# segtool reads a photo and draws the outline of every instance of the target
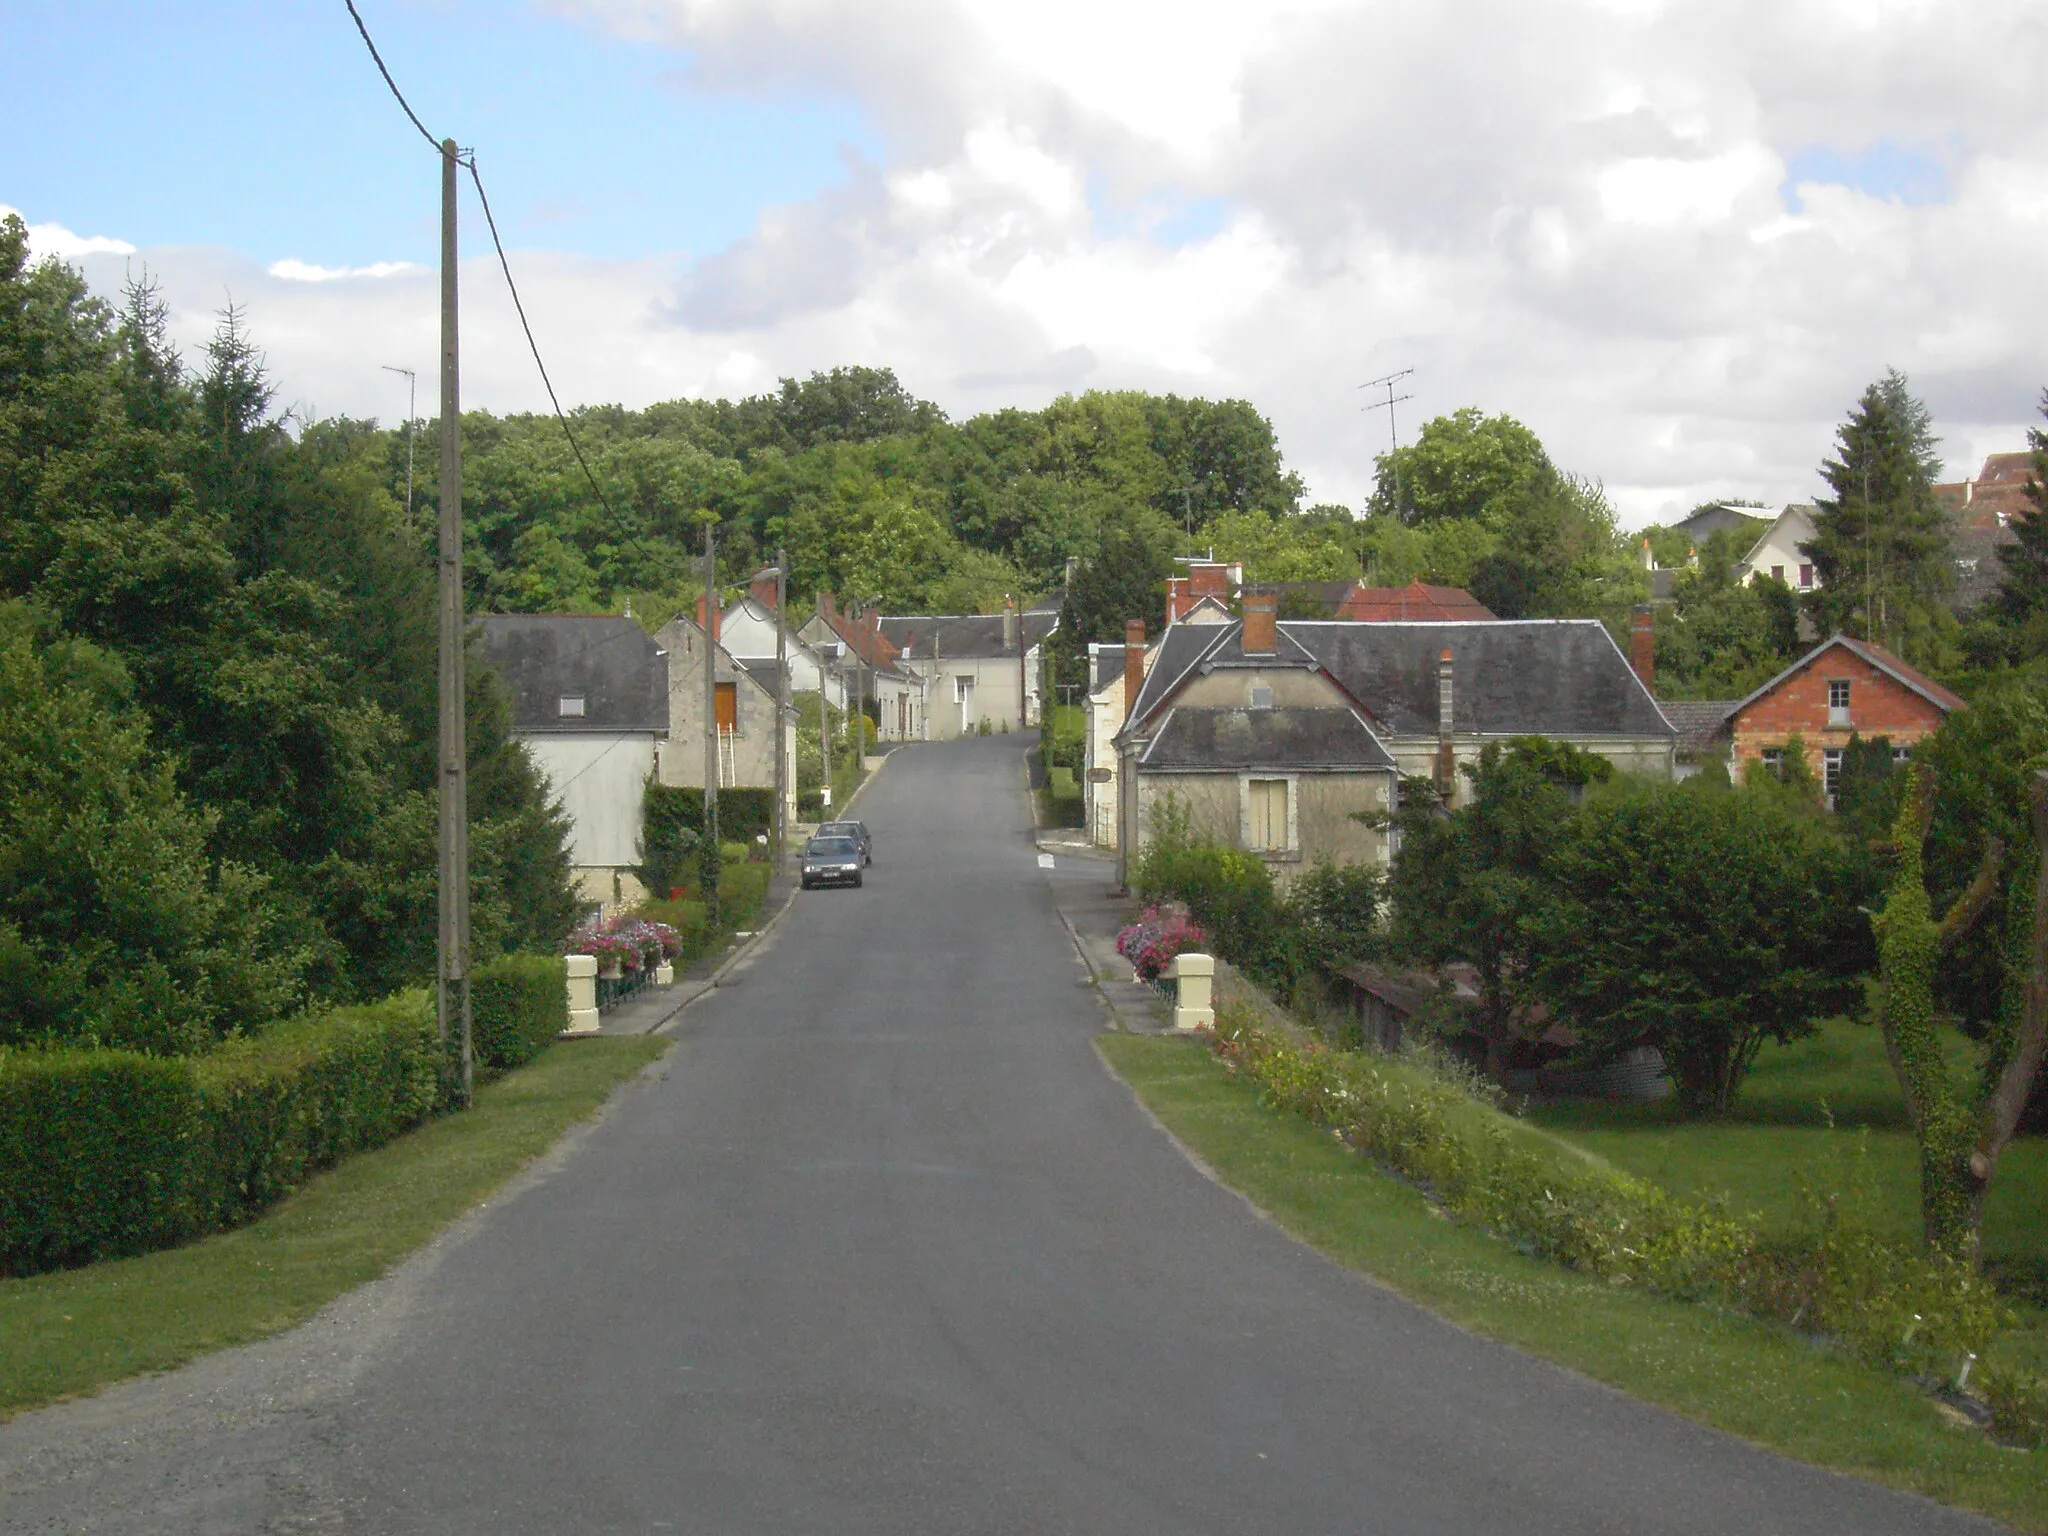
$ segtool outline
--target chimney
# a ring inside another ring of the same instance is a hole
[[[1170,626],[1184,615],[1190,605],[1187,593],[1187,580],[1183,577],[1168,577],[1167,582],[1167,600],[1165,622]]]
[[[720,641],[722,611],[710,602],[710,594],[700,594],[697,603],[696,616],[698,627],[705,631],[714,645]]]
[[[1454,670],[1452,649],[1445,648],[1441,651],[1438,666],[1438,742],[1435,776],[1438,791],[1447,807],[1455,799],[1456,770],[1453,740],[1454,726]]]
[[[1632,611],[1630,641],[1630,664],[1646,690],[1655,695],[1654,649],[1655,645],[1653,613],[1649,605],[1636,605]]]
[[[1645,570],[1652,570],[1656,568],[1650,540],[1647,536],[1641,540],[1642,565]]]
[[[1002,616],[1002,644],[1005,652],[1017,649],[1019,640],[1019,631],[1018,616],[1014,604],[1006,601]]]
[[[1141,619],[1126,620],[1124,645],[1125,717],[1127,722],[1139,695],[1144,677],[1145,626]]]
[[[1244,616],[1241,643],[1243,652],[1248,655],[1273,655],[1277,650],[1277,596],[1271,593],[1246,595],[1243,601]]]
[[[765,567],[755,573],[750,582],[750,592],[755,601],[771,613],[776,609],[778,574],[774,567]]]

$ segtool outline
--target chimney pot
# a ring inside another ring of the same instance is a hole
[[[1437,790],[1445,805],[1450,805],[1455,798],[1456,770],[1453,736],[1455,715],[1454,660],[1451,648],[1443,648],[1440,653],[1438,672],[1438,743],[1435,776]]]
[[[1243,601],[1244,618],[1241,640],[1242,649],[1246,655],[1273,655],[1277,650],[1277,596],[1269,593],[1247,595]]]
[[[1655,695],[1655,666],[1654,659],[1655,643],[1653,614],[1649,605],[1638,605],[1632,610],[1630,642],[1630,664],[1646,690]]]

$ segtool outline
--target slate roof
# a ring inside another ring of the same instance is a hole
[[[1479,623],[1354,623],[1282,622],[1279,629],[1366,709],[1379,731],[1404,737],[1437,733],[1439,655],[1447,647],[1453,654],[1454,728],[1457,732],[1500,736],[1538,734],[1559,737],[1672,737],[1675,732],[1601,623],[1585,619],[1495,621]]]
[[[1838,633],[1821,643],[1779,674],[1733,706],[1728,713],[1730,719],[1777,688],[1787,680],[1815,663],[1832,648],[1842,647],[1948,713],[1968,707],[1961,698],[1879,646]]]
[[[1728,700],[1660,700],[1660,709],[1678,733],[1677,750],[1680,756],[1710,755],[1717,750],[1717,744],[1728,736],[1728,716],[1736,706],[1736,701]]]
[[[1122,644],[1099,644],[1090,647],[1092,669],[1089,687],[1091,693],[1097,692],[1114,679],[1121,677],[1124,669],[1127,647]]]
[[[1349,708],[1310,708],[1178,707],[1168,710],[1159,729],[1138,760],[1140,768],[1162,772],[1234,772],[1244,770],[1338,771],[1393,770],[1395,762],[1361,717]]]
[[[482,619],[482,654],[504,682],[513,700],[513,730],[518,733],[666,733],[669,727],[667,666],[654,640],[633,618],[542,615],[491,615]],[[560,699],[581,696],[585,711],[580,717],[560,714]]]
[[[1004,617],[1000,615],[919,615],[884,617],[880,620],[881,634],[900,651],[904,662],[930,661],[936,635],[940,659],[991,659],[1017,655],[1016,649],[1003,645]],[[1032,611],[1022,614],[1022,632],[1027,649],[1043,641],[1057,627],[1058,613]]]
[[[1716,533],[1726,530],[1743,531],[1750,523],[1768,521],[1761,509],[1743,509],[1720,505],[1707,506],[1671,526],[1673,531],[1683,533],[1695,547],[1702,547]]]

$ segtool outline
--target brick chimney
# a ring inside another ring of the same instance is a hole
[[[1141,619],[1126,620],[1124,645],[1125,717],[1127,722],[1143,685],[1144,673],[1145,625]]]
[[[1630,664],[1646,690],[1655,695],[1655,670],[1654,655],[1655,643],[1653,614],[1649,605],[1637,605],[1632,611],[1630,641]]]
[[[1455,799],[1456,768],[1453,738],[1455,714],[1454,666],[1452,649],[1445,648],[1441,651],[1438,666],[1438,741],[1435,774],[1437,790],[1447,806]]]
[[[1245,655],[1271,655],[1277,652],[1277,595],[1267,594],[1248,594],[1243,600],[1244,615],[1241,643]]]
[[[699,628],[705,631],[714,645],[720,642],[722,623],[722,610],[709,602],[709,594],[700,594],[697,603],[696,617]]]
[[[1187,592],[1188,583],[1185,577],[1168,577],[1167,582],[1167,597],[1165,621],[1169,626],[1180,619],[1192,604]]]
[[[773,567],[764,567],[755,573],[749,584],[750,593],[756,602],[771,613],[775,610],[777,601],[778,573]]]

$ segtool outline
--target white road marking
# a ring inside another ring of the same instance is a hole
[[[1053,855],[1046,853],[1039,853],[1037,862],[1040,869],[1054,869],[1054,860]]]

